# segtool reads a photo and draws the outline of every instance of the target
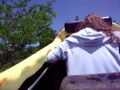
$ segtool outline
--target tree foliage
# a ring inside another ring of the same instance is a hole
[[[11,61],[13,62],[16,59],[24,58],[30,55],[35,52],[39,49],[50,43],[53,39],[55,35],[55,31],[49,26],[52,24],[52,20],[55,16],[55,13],[52,8],[52,4],[54,1],[47,2],[46,4],[29,4],[30,0],[1,0],[0,3],[0,61],[1,59],[0,63],[5,63]]]

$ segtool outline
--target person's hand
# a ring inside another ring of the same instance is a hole
[[[68,34],[67,33],[64,28],[57,34],[57,35],[53,42],[52,42],[50,47],[51,47],[52,50],[53,48],[58,46],[63,40],[64,42],[64,40]]]
[[[58,34],[56,38],[61,39],[59,40],[64,41],[65,37],[66,39],[67,33],[64,28],[63,28]]]

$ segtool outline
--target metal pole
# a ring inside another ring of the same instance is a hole
[[[38,82],[46,73],[48,69],[48,66],[42,73],[36,80],[27,90],[33,90],[33,89]]]

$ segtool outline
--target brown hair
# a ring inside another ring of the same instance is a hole
[[[97,31],[101,31],[107,35],[107,36],[111,37],[113,41],[117,42],[120,41],[120,39],[119,38],[115,36],[113,32],[115,31],[112,27],[112,26],[105,22],[101,17],[97,16],[95,15],[97,14],[91,14],[87,16],[83,22],[80,28],[81,29],[85,28],[86,27],[90,27],[96,30]]]

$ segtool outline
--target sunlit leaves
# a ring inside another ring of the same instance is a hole
[[[30,0],[2,0],[0,4],[0,55],[1,55],[8,59],[8,56],[12,58],[9,59],[17,59],[21,58],[25,57],[24,58],[31,54],[37,50],[41,48],[50,43],[53,39],[55,35],[55,33],[52,28],[50,28],[51,23],[52,25],[52,20],[55,16],[55,13],[52,8],[52,2],[42,5],[38,4],[34,5],[28,5],[28,4]],[[34,47],[35,43],[39,43],[38,46],[39,47]],[[5,54],[9,52],[9,55],[5,55]]]

